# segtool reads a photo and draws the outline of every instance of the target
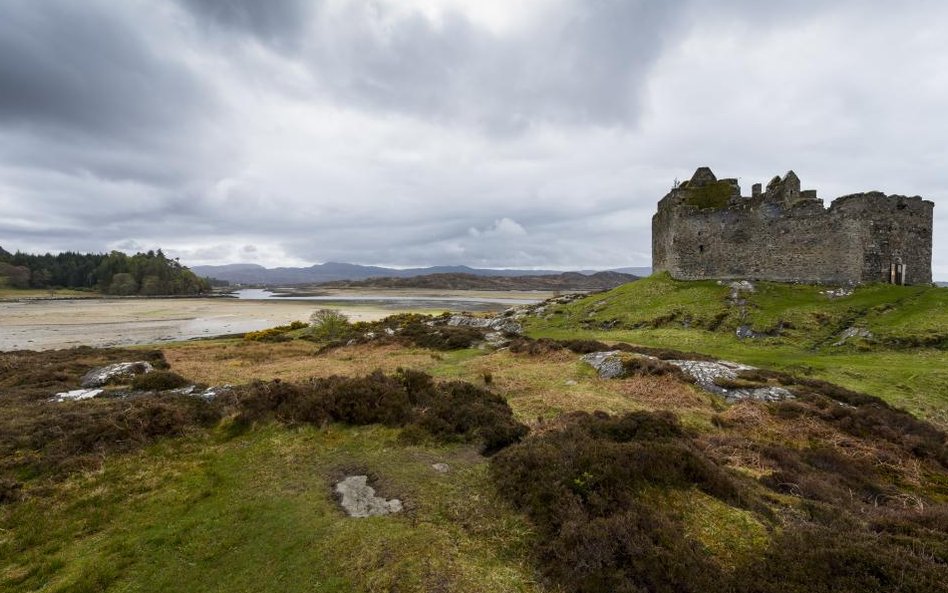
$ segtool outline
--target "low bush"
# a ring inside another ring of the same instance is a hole
[[[505,398],[460,380],[439,385],[436,389],[430,390],[420,403],[424,407],[417,413],[415,423],[433,436],[446,441],[459,440],[480,442],[482,453],[490,455],[520,440],[527,432],[527,428],[515,420]]]
[[[310,316],[310,336],[319,340],[339,340],[352,334],[352,327],[347,316],[338,310],[330,309],[319,309]]]
[[[942,545],[941,549],[931,547],[929,534],[923,539],[900,537],[891,534],[817,526],[807,526],[786,531],[777,536],[759,561],[740,567],[733,577],[735,593],[777,593],[850,592],[881,593],[895,591],[910,593],[928,593],[948,590],[948,573],[944,551],[944,532],[938,536]]]
[[[429,375],[417,371],[401,370],[391,377],[378,372],[359,378],[335,377],[313,379],[310,383],[296,385],[277,382],[252,384],[243,389],[239,397],[237,423],[243,425],[270,418],[285,422],[319,424],[330,421],[359,425],[379,423],[387,425],[412,427],[413,432],[420,429],[442,441],[478,442],[484,454],[491,454],[521,439],[527,432],[526,427],[515,420],[504,398],[466,382],[435,383]]]
[[[129,451],[162,437],[182,435],[198,427],[208,427],[217,423],[222,415],[218,406],[195,397],[164,395],[131,399],[101,399],[71,403],[46,403],[28,408],[21,408],[15,422],[7,425],[7,431],[0,440],[0,469],[19,473],[60,475],[77,469],[97,467],[105,454]]]
[[[132,389],[143,391],[162,391],[180,388],[193,384],[192,382],[178,374],[167,370],[159,370],[137,375],[133,379],[131,385]]]
[[[249,341],[253,341],[274,343],[291,341],[289,340],[293,339],[286,335],[290,331],[287,326],[282,327],[278,327],[257,331],[244,333],[243,339]]]
[[[248,341],[256,341],[273,343],[290,341],[292,338],[286,334],[309,327],[306,323],[299,321],[294,321],[289,324],[274,327],[258,331],[248,332],[243,335],[244,339]]]
[[[624,359],[622,363],[623,371],[624,376],[655,376],[670,375],[678,378],[679,380],[687,382],[695,382],[692,378],[684,373],[679,367],[661,360],[649,358],[642,356],[637,356]]]
[[[565,348],[560,342],[547,338],[533,339],[525,337],[518,337],[510,342],[508,347],[511,352],[518,354],[526,354],[532,356],[537,356],[561,351]]]
[[[3,478],[0,478],[0,505],[11,503],[20,500],[22,496],[22,484],[15,480]]]
[[[401,339],[419,347],[445,351],[470,348],[484,340],[485,331],[479,328],[460,326],[456,327],[448,326],[429,326],[423,323],[413,323],[403,327],[402,332],[398,335]]]
[[[436,321],[443,321],[444,316],[436,317],[417,314],[397,314],[376,322],[359,322],[351,325],[351,331],[341,338],[330,341],[320,349],[319,354],[354,343],[397,344],[445,351],[470,348],[483,341],[487,330],[468,326],[449,326],[432,323]]]
[[[783,493],[804,499],[781,513],[774,513],[757,498],[755,484],[716,465],[695,443],[694,437],[669,413],[637,413],[614,417],[602,413],[570,415],[560,429],[539,433],[503,451],[491,460],[491,477],[502,496],[531,519],[537,530],[535,558],[553,589],[579,592],[646,591],[693,591],[730,593],[825,592],[947,591],[948,576],[948,506],[926,504],[923,498],[887,486],[867,460],[854,458],[826,445],[799,450],[774,444],[760,448],[760,457],[777,468],[761,482]],[[689,538],[681,517],[661,503],[663,493],[697,488],[727,504],[756,512],[764,523],[779,523],[766,546],[725,570],[699,542]]]
[[[572,414],[563,429],[539,434],[501,452],[491,462],[491,476],[503,496],[530,517],[540,533],[538,556],[547,578],[565,590],[584,592],[629,591],[714,591],[720,579],[720,571],[700,545],[684,537],[679,523],[658,506],[647,504],[645,493],[658,488],[687,489],[695,487],[730,504],[747,505],[749,501],[733,476],[704,457],[672,414],[639,412],[615,418],[604,414]]]

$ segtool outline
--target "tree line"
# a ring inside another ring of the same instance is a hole
[[[37,255],[18,252],[11,254],[0,247],[0,286],[5,285],[14,288],[64,288],[97,290],[107,294],[122,295],[176,295],[199,294],[208,292],[212,286],[207,280],[199,277],[176,260],[167,258],[160,249],[131,255],[116,251],[106,254],[84,254],[76,252]]]

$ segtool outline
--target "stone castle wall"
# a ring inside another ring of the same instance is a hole
[[[756,184],[750,197],[741,196],[736,179],[717,180],[709,169],[701,167],[690,181],[682,183],[662,199],[653,220],[653,270],[668,272],[677,279],[751,279],[809,283],[848,284],[866,282],[931,283],[933,203],[917,197],[888,196],[876,191],[837,198],[827,210],[814,191],[801,191],[799,180],[793,172],[773,179],[765,191]]]

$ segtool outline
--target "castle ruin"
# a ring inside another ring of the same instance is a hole
[[[770,181],[766,188],[755,183],[750,197],[742,196],[736,179],[718,179],[708,167],[699,167],[690,180],[677,185],[660,201],[652,222],[652,249],[653,271],[668,271],[675,279],[748,279],[837,285],[876,282],[899,284],[931,284],[933,202],[914,197],[870,192],[839,197],[827,209],[814,190],[801,191],[800,179],[791,171]]]

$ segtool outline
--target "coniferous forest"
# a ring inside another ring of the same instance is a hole
[[[210,291],[210,285],[207,280],[200,278],[176,260],[167,258],[161,250],[138,253],[132,256],[116,251],[106,254],[85,254],[76,252],[36,255],[17,252],[12,254],[0,247],[0,285],[12,288],[64,288],[97,290],[107,294],[120,295],[178,295],[199,294]]]

